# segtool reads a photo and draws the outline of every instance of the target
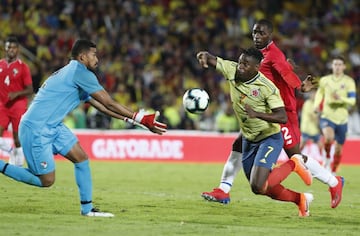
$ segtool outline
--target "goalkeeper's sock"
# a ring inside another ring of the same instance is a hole
[[[93,207],[92,200],[92,181],[90,168],[89,164],[89,160],[85,160],[85,161],[78,163],[74,163],[75,172],[75,176],[76,182],[78,186],[80,196],[81,208],[81,213],[86,215],[89,211],[90,212]]]
[[[237,174],[240,170],[242,167],[242,153],[236,151],[232,151],[229,155],[228,159],[224,166],[223,170],[219,187],[222,190],[226,193],[229,193],[231,189],[234,180]]]
[[[6,163],[2,160],[0,160],[0,171],[5,175],[15,180],[31,185],[42,187],[42,185],[41,181],[39,177],[31,173],[29,169],[24,168],[16,166]]]
[[[323,167],[322,167],[318,161],[308,156],[307,160],[305,164],[306,166],[310,171],[313,176],[322,182],[329,185],[331,187],[333,187],[337,185],[338,183],[338,179],[327,170]]]

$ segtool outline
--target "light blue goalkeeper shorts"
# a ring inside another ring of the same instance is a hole
[[[63,124],[61,124],[55,127],[44,127],[40,129],[36,129],[27,124],[22,122],[19,128],[19,137],[22,148],[29,168],[32,173],[36,175],[41,175],[53,172],[55,168],[54,154],[60,154],[64,157],[78,141],[77,137]]]

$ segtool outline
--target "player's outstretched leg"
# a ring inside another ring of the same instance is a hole
[[[225,193],[222,189],[218,188],[214,188],[213,191],[209,192],[203,192],[201,196],[206,200],[226,204],[230,203],[230,197],[229,193]]]
[[[338,184],[334,187],[329,187],[329,189],[331,196],[331,206],[332,208],[336,208],[340,203],[342,198],[342,191],[344,184],[345,180],[344,177],[340,176],[336,176],[337,180],[338,180]]]
[[[305,165],[303,158],[301,154],[294,154],[290,159],[295,163],[294,172],[295,172],[299,175],[306,185],[311,185],[312,183],[312,177],[311,173]]]
[[[0,160],[0,172],[9,177],[20,182],[22,182],[31,185],[42,187],[42,185],[41,181],[39,177],[30,172],[30,170],[25,168],[12,165],[8,163],[6,163],[2,160]]]
[[[93,207],[92,200],[92,181],[90,168],[89,163],[89,159],[78,163],[74,163],[76,184],[77,183],[80,196],[81,208],[81,215],[85,216],[94,217],[111,217],[115,216],[112,213],[102,212],[97,209]]]
[[[331,172],[322,167],[318,161],[310,157],[308,157],[306,162],[305,164],[308,168],[314,177],[318,179],[320,181],[328,185],[331,196],[331,206],[332,208],[336,208],[340,203],[342,198],[342,192],[344,184],[344,178],[341,176],[335,176],[331,174]]]
[[[221,178],[220,184],[218,188],[214,188],[213,191],[209,192],[204,192],[200,195],[206,200],[226,204],[230,203],[230,195],[229,193],[231,189],[234,180],[237,174],[240,170],[242,167],[242,153],[240,152],[235,151],[231,151],[227,161],[224,166]]]
[[[310,216],[310,211],[309,207],[311,202],[312,202],[314,198],[312,194],[310,193],[301,193],[300,196],[300,201],[298,205],[299,211],[299,216],[301,217],[305,217]]]

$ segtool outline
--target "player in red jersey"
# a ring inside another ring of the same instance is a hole
[[[16,37],[10,35],[5,42],[5,58],[0,60],[0,139],[0,147],[1,149],[10,153],[9,163],[14,165],[21,166],[24,164],[24,157],[18,136],[18,128],[21,117],[26,111],[28,103],[28,96],[33,93],[32,77],[28,65],[18,58],[19,50],[19,43]],[[13,136],[15,148],[14,150],[11,145],[7,143],[3,137],[4,129],[5,131],[8,127],[10,123],[12,126]]]
[[[301,134],[296,109],[296,103],[295,90],[300,88],[302,92],[307,92],[315,86],[313,79],[309,76],[302,82],[294,72],[293,67],[287,60],[284,54],[275,44],[272,39],[273,24],[265,18],[256,22],[253,28],[252,34],[254,46],[262,52],[264,57],[259,70],[279,88],[281,96],[284,102],[288,120],[287,124],[281,124],[281,128],[284,140],[284,149],[288,156],[291,157],[296,154],[301,154],[300,147],[300,138]],[[230,191],[235,177],[242,167],[242,140],[241,135],[233,142],[232,150],[224,166],[219,187],[210,192],[203,192],[202,196],[207,200],[225,203],[230,203]],[[343,177],[338,176],[334,176],[328,171],[323,168],[315,159],[302,155],[305,163],[307,167],[311,172],[313,176],[322,182],[329,185],[329,190],[331,194],[331,207],[334,208],[341,202],[342,189],[344,181]],[[208,68],[208,56],[202,52],[197,55],[199,62],[204,68]]]

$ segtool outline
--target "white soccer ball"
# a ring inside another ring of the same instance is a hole
[[[198,88],[193,88],[188,90],[187,90],[183,96],[183,103],[184,109],[191,113],[197,114],[201,114],[202,113],[206,110],[209,105],[210,99],[208,94],[204,89]]]

